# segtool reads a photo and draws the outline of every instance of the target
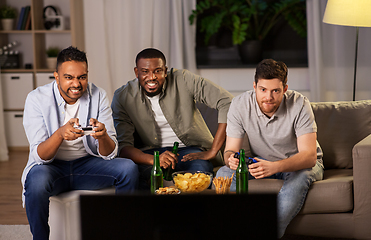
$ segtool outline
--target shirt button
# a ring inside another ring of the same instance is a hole
[[[61,113],[64,114],[64,112]]]

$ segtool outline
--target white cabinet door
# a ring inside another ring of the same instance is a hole
[[[3,104],[3,108],[7,110],[22,109],[24,108],[25,101],[28,94],[30,92],[33,90],[33,77],[32,73],[1,73],[2,88]]]
[[[4,113],[5,133],[8,147],[25,147],[29,146],[29,145],[23,126],[23,112],[21,111],[6,111]]]

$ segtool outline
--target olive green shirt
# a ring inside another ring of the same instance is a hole
[[[233,97],[229,92],[215,84],[211,81],[194,74],[187,70],[171,69],[166,77],[162,91],[159,98],[159,103],[164,115],[177,137],[187,146],[197,146],[206,149],[211,149],[213,138],[200,112],[196,106],[196,102],[200,102],[205,104],[209,107],[218,110],[218,123],[227,123],[227,115],[230,104]],[[147,98],[142,90],[138,79],[134,79],[115,91],[111,106],[113,111],[113,117],[119,144],[119,153],[124,146],[133,146],[142,150],[161,147],[161,140],[156,131],[155,122],[155,117],[150,102]]]

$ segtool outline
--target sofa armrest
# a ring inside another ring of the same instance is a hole
[[[354,146],[352,154],[353,156],[353,166],[354,188],[354,210],[353,212],[355,228],[355,238],[367,238],[371,236],[371,229],[369,225],[371,221],[371,186],[370,188],[371,180],[371,135],[369,135]]]

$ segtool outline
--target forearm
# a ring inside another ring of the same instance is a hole
[[[136,148],[132,146],[125,146],[127,147],[123,147],[120,152],[120,157],[128,158],[138,164],[153,165],[153,155],[144,153],[139,149]]]
[[[104,136],[98,139],[99,149],[99,153],[103,156],[107,156],[111,154],[114,150],[116,146],[115,142],[110,138],[108,134],[105,134]]]
[[[218,126],[218,128],[213,141],[212,146],[210,150],[214,155],[214,156],[217,155],[218,151],[219,151],[226,140],[226,128],[227,124],[225,123],[219,123]]]
[[[229,167],[230,167],[229,162],[229,158],[230,156],[235,154],[235,152],[239,152],[240,148],[242,147],[243,139],[237,138],[232,138],[227,136],[226,146],[225,149],[224,154],[223,152],[225,164]]]
[[[288,158],[275,162],[277,165],[277,172],[292,172],[308,168],[311,168],[315,166],[317,157],[316,152],[310,151],[302,151]]]
[[[40,158],[44,160],[49,160],[53,158],[54,157],[63,141],[63,137],[62,136],[59,132],[59,129],[53,133],[48,139],[38,145],[37,150],[37,152]]]

